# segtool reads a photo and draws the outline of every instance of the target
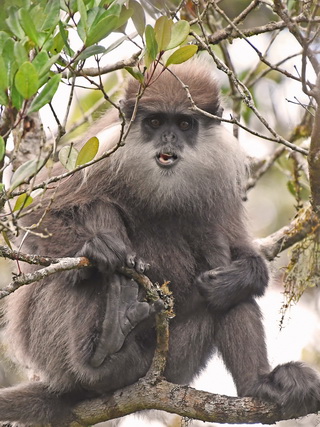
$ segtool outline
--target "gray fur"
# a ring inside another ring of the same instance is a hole
[[[189,383],[205,366],[214,351],[219,351],[232,375],[240,396],[257,396],[282,403],[284,413],[290,416],[303,415],[316,408],[320,400],[320,383],[317,374],[309,368],[293,363],[278,367],[270,373],[260,312],[254,298],[263,294],[268,282],[268,271],[265,261],[253,246],[247,230],[241,197],[245,172],[245,158],[237,142],[218,122],[196,114],[189,109],[190,104],[185,91],[175,78],[166,70],[145,93],[125,146],[86,172],[69,178],[55,190],[48,190],[43,202],[44,208],[56,190],[54,201],[39,230],[48,230],[52,237],[43,239],[35,235],[28,236],[24,250],[50,256],[86,256],[97,266],[91,269],[59,274],[52,278],[21,288],[10,297],[7,312],[7,333],[16,357],[39,374],[42,381],[2,390],[0,394],[0,419],[25,423],[59,423],[59,415],[67,415],[72,402],[112,391],[133,383],[145,374],[150,366],[155,348],[154,309],[146,306],[143,293],[127,279],[117,275],[116,269],[125,263],[142,271],[150,264],[148,275],[152,281],[162,283],[168,279],[175,298],[176,316],[170,324],[170,348],[165,375],[169,381],[181,384]],[[218,87],[203,64],[191,62],[172,69],[187,84],[198,107],[219,115]],[[124,110],[129,120],[138,88],[137,83],[131,82],[126,92]],[[150,119],[150,112],[153,116],[161,113],[164,121],[159,128]],[[36,211],[28,219],[30,224],[36,222],[43,212]],[[113,139],[106,142],[106,147],[117,141],[114,134],[115,125],[111,126]],[[183,129],[189,119],[192,124],[188,130]]]

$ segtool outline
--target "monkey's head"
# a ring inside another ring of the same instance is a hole
[[[219,197],[237,199],[239,191],[239,182],[242,178],[244,167],[243,155],[237,142],[221,125],[219,119],[210,118],[193,109],[189,93],[198,108],[221,118],[221,111],[218,88],[207,64],[194,60],[182,65],[172,67],[170,70],[160,68],[152,77],[148,86],[138,103],[136,115],[130,129],[124,149],[117,151],[111,161],[116,167],[116,175],[122,177],[121,182],[125,181],[131,196],[136,200],[156,210],[163,209],[197,209],[204,205],[211,207]],[[128,85],[123,103],[123,110],[128,121],[131,120],[136,102],[139,85],[137,81],[130,81]]]

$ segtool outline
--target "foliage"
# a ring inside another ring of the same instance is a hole
[[[0,18],[0,104],[5,108],[2,119],[11,121],[0,138],[0,160],[3,162],[5,143],[10,133],[23,119],[51,102],[61,82],[67,84],[71,79],[84,74],[83,70],[85,62],[93,58],[100,61],[106,55],[121,45],[129,36],[124,35],[117,43],[108,43],[104,46],[98,44],[116,31],[124,34],[129,19],[131,19],[145,46],[140,55],[147,68],[151,67],[155,60],[160,61],[165,51],[174,49],[185,43],[190,31],[189,22],[182,20],[176,22],[164,16],[157,19],[154,26],[146,25],[145,11],[137,1],[131,0],[126,2],[122,1],[80,0],[67,2],[23,0],[11,2],[6,2]],[[62,163],[69,171],[93,159],[91,153],[97,154],[97,141],[92,139],[79,152],[73,147],[64,147],[58,156]],[[36,164],[43,166],[43,162],[30,160],[19,167],[12,180],[9,193],[24,182],[28,182],[38,170]],[[169,57],[168,64],[184,62],[196,53],[196,46],[184,46]],[[144,71],[135,70],[131,67],[126,67],[127,71],[135,78],[144,84]],[[72,44],[79,44],[79,48],[75,49]]]

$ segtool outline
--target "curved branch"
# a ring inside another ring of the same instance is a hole
[[[255,423],[272,424],[277,421],[285,419],[281,414],[280,408],[275,404],[251,398],[230,397],[197,390],[189,386],[173,384],[159,378],[157,384],[149,383],[146,378],[142,378],[135,384],[120,390],[111,395],[82,402],[73,407],[71,419],[67,420],[65,426],[75,427],[81,425],[89,425],[120,417],[139,411],[150,409],[162,410],[185,417],[209,422],[226,423]]]
[[[268,236],[262,239],[257,239],[256,241],[261,250],[268,260],[272,260],[277,257],[279,253],[287,249],[302,240],[317,229],[320,225],[318,217],[313,211],[311,207],[306,208],[308,209],[303,209],[291,223],[285,226]]]

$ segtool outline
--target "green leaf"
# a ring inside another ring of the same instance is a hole
[[[14,55],[18,66],[22,65],[23,62],[27,62],[28,60],[28,56],[27,52],[25,48],[22,44],[21,42],[15,42],[14,47]]]
[[[198,49],[198,47],[194,45],[187,45],[189,46],[184,46],[176,50],[168,59],[166,63],[166,67],[172,64],[179,64],[184,62],[191,58],[193,56],[194,56]]]
[[[52,45],[49,50],[50,50],[51,53],[55,54],[61,52],[65,44],[62,36],[60,32],[56,34],[57,35],[53,38],[53,42]]]
[[[95,55],[102,54],[106,52],[106,50],[103,46],[95,45],[87,48],[81,53],[77,59],[80,61],[81,60],[83,60]]]
[[[121,1],[117,0],[109,3],[112,4],[106,11],[105,13],[108,15],[116,15],[119,19],[122,9]],[[103,16],[105,16],[104,13]],[[123,1],[122,3],[124,3]]]
[[[63,24],[61,20],[59,22],[59,30],[64,43],[64,45],[66,49],[66,53],[71,57],[72,57],[74,53],[72,49],[70,47],[68,40],[68,31],[66,30],[65,29]]]
[[[9,104],[9,99],[6,93],[6,92],[0,90],[0,106],[8,106]]]
[[[145,63],[147,67],[155,60],[158,53],[158,47],[157,42],[155,38],[155,35],[153,27],[151,25],[147,25],[145,29],[146,50],[147,52],[146,59],[148,63],[149,64]]]
[[[105,53],[108,53],[120,46],[123,42],[128,40],[128,36],[126,35],[123,36],[115,41],[115,42],[111,44],[105,49]],[[129,35],[133,38],[136,37],[137,33],[133,33],[135,34],[133,36]]]
[[[154,26],[155,38],[157,42],[159,51],[164,51],[168,45],[170,41],[171,37],[171,29],[173,25],[173,23],[172,19],[169,19],[165,16],[160,16],[162,17],[158,18]]]
[[[32,63],[35,67],[39,75],[40,76],[42,68],[46,65],[49,60],[49,57],[46,51],[42,51],[38,53],[33,60]]]
[[[8,72],[6,64],[2,56],[0,56],[0,91],[5,91],[8,87],[9,83],[8,78]]]
[[[20,195],[19,195],[14,206],[13,211],[18,211],[28,206],[33,202],[33,198],[25,193],[24,193]]]
[[[77,26],[77,31],[82,41],[84,42],[87,36],[88,32],[88,20],[87,11],[84,3],[83,0],[77,0],[77,2],[78,10],[80,14],[80,18],[81,18]]]
[[[7,73],[9,84],[10,87],[13,83],[15,74],[18,68],[18,67],[17,63],[13,54],[14,50],[14,42],[11,38],[6,41],[2,51],[2,56],[6,64],[7,69]]]
[[[188,36],[190,31],[190,26],[188,22],[184,20],[181,20],[176,23],[173,26],[171,30],[171,38],[169,43],[166,48],[166,50],[169,50],[174,48],[178,46],[184,42]]]
[[[20,67],[17,72],[15,78],[15,84],[17,89],[22,96],[26,99],[31,98],[36,92],[39,86],[39,79],[37,71],[35,67],[32,63],[28,62],[24,62]]]
[[[87,28],[87,14],[86,7],[83,1],[84,0],[77,0],[77,4],[78,10],[80,14],[81,19],[83,27],[86,31]]]
[[[13,250],[13,248],[9,239],[6,232],[4,231],[2,231],[2,236],[5,242],[10,249]]]
[[[56,0],[48,0],[46,6],[44,10],[45,20],[41,27],[41,30],[44,31],[54,29],[57,25],[59,21],[60,17],[60,2]]]
[[[28,161],[20,166],[14,173],[11,179],[11,185],[9,190],[10,192],[24,182],[26,182],[31,178],[41,169],[44,164],[44,160],[34,159]]]
[[[10,38],[8,34],[6,32],[2,31],[0,31],[0,52],[1,54],[4,45],[6,41]]]
[[[117,28],[118,21],[118,17],[115,15],[111,15],[104,18],[99,21],[88,30],[88,35],[86,39],[85,44],[87,47],[92,45],[100,41],[109,35],[113,31]]]
[[[53,57],[48,57],[47,61],[43,63],[43,65],[38,72],[39,74],[39,78],[42,78],[47,75],[52,65],[57,62],[60,56],[59,54],[55,55],[51,56]]]
[[[79,154],[77,150],[71,145],[62,148],[59,153],[59,159],[62,165],[69,171],[75,169],[76,162]]]
[[[87,13],[87,19],[88,27],[91,27],[101,19],[102,19],[107,16],[108,16],[108,12],[98,7],[93,7],[93,8],[88,10]]]
[[[5,155],[5,153],[6,147],[4,139],[1,135],[0,138],[0,161],[1,163],[3,159]]]
[[[28,10],[22,8],[22,9],[19,10],[19,20],[22,27],[24,31],[31,41],[32,40],[35,44],[37,46],[39,46],[39,41],[38,32],[30,15],[28,11]]]
[[[5,21],[12,34],[19,39],[24,39],[22,38],[26,35],[25,34],[19,22],[18,14],[15,8],[11,7],[9,10],[9,15],[7,19]]]
[[[123,6],[120,14],[116,28],[117,33],[118,32],[125,33],[125,31],[128,21],[132,16],[133,12],[133,10],[129,8],[127,8]]]
[[[81,149],[77,157],[75,166],[77,166],[82,165],[89,162],[94,159],[98,151],[99,147],[99,141],[97,137],[91,137],[85,144]]]
[[[131,67],[125,67],[125,70],[129,72],[132,76],[142,84],[144,83],[144,76],[139,70],[137,71],[135,70]]]
[[[11,100],[13,104],[14,107],[18,110],[20,110],[23,104],[24,99],[22,95],[18,92],[14,84],[13,85],[11,88]]]
[[[35,97],[30,106],[28,110],[28,114],[29,113],[37,111],[45,105],[49,103],[52,99],[58,88],[59,84],[61,80],[61,76],[59,73],[58,75],[54,75],[46,84],[39,94]]]
[[[9,85],[7,64],[6,64],[4,59],[1,55],[0,58],[0,105],[7,106],[9,102],[9,100],[7,94],[7,90]]]
[[[141,5],[137,1],[133,0],[129,0],[129,8],[133,10],[133,14],[131,18],[136,29],[139,35],[142,37],[144,33],[146,24],[146,20],[144,10]]]

